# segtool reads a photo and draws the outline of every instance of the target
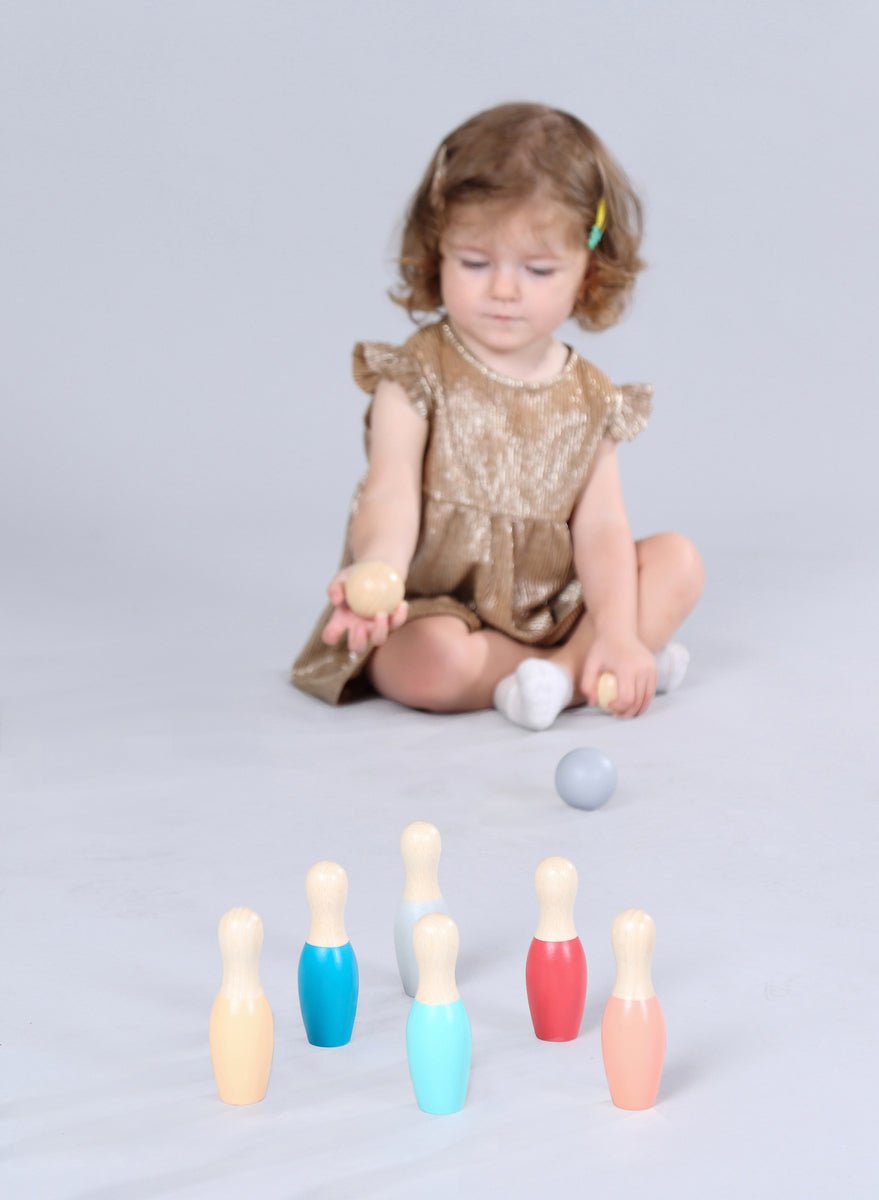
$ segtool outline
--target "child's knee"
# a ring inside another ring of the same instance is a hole
[[[393,635],[386,648],[374,654],[371,675],[378,692],[410,707],[439,712],[456,711],[471,664],[466,633],[454,633],[427,618],[404,627],[405,636]]]
[[[668,535],[669,543],[668,551],[672,568],[672,576],[682,601],[688,608],[692,608],[700,598],[704,589],[705,577],[703,560],[696,546],[685,536],[675,533]]]

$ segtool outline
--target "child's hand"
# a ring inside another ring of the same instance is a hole
[[[353,612],[347,604],[345,598],[344,583],[350,568],[345,568],[337,574],[328,587],[328,595],[335,609],[320,636],[327,645],[336,645],[346,634],[349,649],[357,653],[383,645],[387,641],[388,634],[403,625],[408,615],[408,604],[403,600],[391,614],[380,613],[372,618],[362,617]]]
[[[618,688],[617,699],[610,705],[610,711],[621,717],[635,717],[646,711],[656,692],[656,670],[655,657],[647,647],[636,638],[611,638],[599,636],[593,644],[586,658],[579,686],[591,706],[598,704],[597,690],[598,678],[603,671],[611,672],[616,676]]]

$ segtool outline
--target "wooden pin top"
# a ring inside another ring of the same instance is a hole
[[[573,911],[578,882],[576,869],[571,861],[563,857],[548,857],[540,862],[535,873],[535,885],[539,908],[539,921],[535,936],[539,940],[548,942],[565,941],[578,937],[573,917]]]
[[[259,958],[264,936],[262,920],[256,912],[246,907],[239,907],[228,910],[221,918],[218,925],[218,937],[223,963],[223,976],[219,994],[231,1002],[241,1002],[254,999],[263,994],[259,973]]]
[[[427,821],[415,821],[406,826],[401,835],[400,845],[405,871],[405,883],[403,899],[409,901],[425,901],[442,899],[438,881],[438,866],[441,853],[441,838],[437,827]]]
[[[313,865],[307,872],[305,887],[311,918],[307,942],[314,946],[331,948],[344,945],[349,941],[344,922],[344,911],[348,890],[348,880],[346,872],[339,864],[329,861],[322,861]]]
[[[422,917],[416,922],[413,932],[413,945],[419,972],[419,983],[415,998],[419,1002],[430,1005],[448,1004],[460,999],[455,976],[456,961],[459,949],[459,935],[457,926],[450,916],[439,913],[432,913]]]
[[[612,942],[617,968],[616,979],[612,994],[618,998],[630,1000],[646,1000],[655,995],[651,977],[651,960],[655,942],[655,925],[653,920],[645,911],[632,908],[619,913],[614,920],[612,928]]]

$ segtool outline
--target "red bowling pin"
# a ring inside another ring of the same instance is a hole
[[[573,910],[577,886],[577,874],[573,863],[562,857],[550,857],[541,861],[534,876],[539,908],[539,923],[528,953],[526,967],[526,984],[529,1006],[536,1036],[541,1040],[565,1041],[577,1039],[584,1009],[587,985],[587,965],[584,951],[574,925]]]
[[[655,926],[651,917],[643,910],[629,909],[617,915],[612,926],[612,943],[617,966],[616,982],[605,1009],[602,1022],[602,1047],[605,1070],[613,1102],[616,1106],[631,1110],[647,1109],[654,1105],[658,1091],[665,1053],[666,1039],[663,1013],[653,988],[650,967],[655,938]]]

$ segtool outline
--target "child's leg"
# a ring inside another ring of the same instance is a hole
[[[549,652],[516,641],[493,630],[484,629],[473,632],[458,617],[442,615],[418,618],[406,624],[389,636],[385,645],[375,650],[369,662],[368,673],[373,685],[380,694],[410,707],[439,712],[470,711],[492,707],[494,689],[500,680],[511,673],[526,657],[547,656]]]
[[[676,533],[662,533],[636,542],[638,569],[638,637],[654,653],[662,650],[696,605],[704,587],[704,570],[699,553],[690,541]],[[574,680],[573,704],[583,703],[585,698],[578,688],[580,674],[594,637],[594,627],[588,613],[583,616],[566,643],[552,652],[553,660],[566,668]]]
[[[670,691],[683,680],[690,659],[685,647],[667,641],[697,602],[703,586],[703,572],[700,558],[691,543],[675,534],[662,534],[636,543],[638,570],[638,633],[642,642],[656,654],[656,691]],[[588,611],[579,621],[567,642],[550,652],[549,659],[528,658],[517,667],[514,673],[500,681],[494,693],[494,704],[511,722],[532,730],[548,729],[564,708],[584,703],[586,698],[580,686],[584,664],[595,637],[594,623]]]
[[[527,659],[544,659],[561,666],[573,682],[573,695],[559,705],[584,702],[576,684],[595,634],[590,616],[584,615],[565,644],[548,650],[525,645],[493,630],[470,632],[464,622],[448,615],[416,619],[390,635],[386,644],[373,653],[368,669],[371,682],[381,694],[408,706],[439,712],[468,711],[492,707],[496,686]],[[695,605],[702,590],[702,566],[697,550],[685,539],[675,534],[660,534],[636,543],[638,556],[639,636],[650,649],[660,650]]]
[[[664,647],[695,607],[702,594],[704,586],[704,567],[698,550],[688,539],[677,533],[661,533],[636,542],[639,577],[639,637],[649,649],[656,651]]]

